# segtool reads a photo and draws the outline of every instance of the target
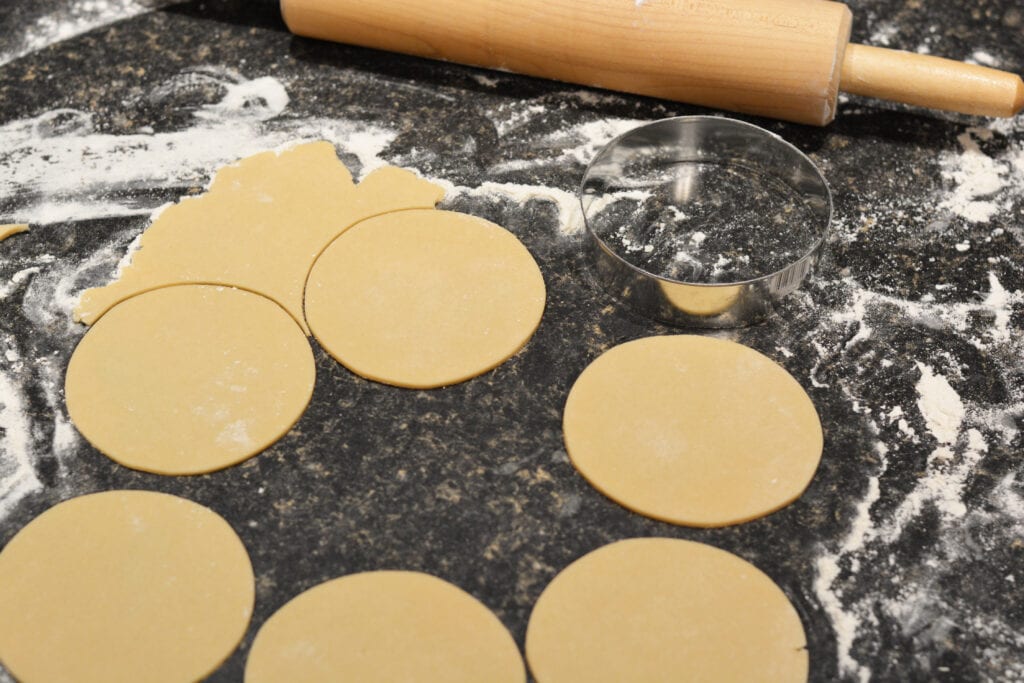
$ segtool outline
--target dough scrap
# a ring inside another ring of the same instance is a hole
[[[354,372],[371,380],[408,388],[430,388],[457,383],[489,371],[520,351],[540,324],[546,295],[543,277],[531,254],[512,233],[483,219],[454,212],[431,210],[410,210],[378,216],[355,225],[326,249],[312,268],[306,290],[306,316],[315,337],[334,358]]]
[[[25,526],[0,553],[0,661],[22,683],[73,681],[80,683],[177,683],[202,679],[220,665],[236,647],[247,629],[254,603],[254,575],[245,546],[225,520],[207,508],[176,496],[146,491],[111,491],[77,497],[54,506]]]
[[[338,235],[357,221],[382,213],[409,208],[432,208],[443,195],[445,190],[394,166],[374,170],[357,187],[329,142],[301,144],[283,151],[259,153],[219,170],[205,195],[187,198],[163,211],[142,235],[140,247],[115,283],[85,291],[74,311],[75,320],[91,325],[115,304],[135,294],[168,285],[186,283],[215,284],[239,287],[267,296],[287,310],[308,335],[302,312],[303,288],[310,268],[319,253]]]
[[[702,336],[679,335],[650,337],[623,344],[604,353],[582,373],[571,390],[565,406],[563,424],[566,447],[573,465],[598,490],[631,510],[670,523],[705,527],[735,524],[766,515],[794,501],[808,487],[821,458],[823,440],[819,416],[805,391],[783,368],[756,351],[736,343]]]
[[[29,224],[4,224],[0,226],[0,242],[16,234],[22,233],[29,230]]]
[[[241,461],[269,447],[296,423],[310,400],[315,381],[315,364],[308,339],[290,316],[272,300],[243,290],[209,285],[179,285],[146,292],[119,303],[88,331],[71,356],[65,383],[66,404],[73,423],[98,450],[127,467],[162,474],[192,474],[214,471]]]
[[[808,667],[805,633],[797,612],[779,587],[756,567],[730,553],[701,543],[665,538],[643,538],[616,542],[593,551],[568,566],[544,589],[531,614],[526,636],[526,655],[536,683],[620,683],[627,680],[648,683],[673,683],[680,681],[794,683],[807,681]]]
[[[282,681],[386,683],[413,681],[420,683],[525,683],[525,667],[514,640],[496,616],[469,594],[442,580],[426,574],[404,571],[376,571],[351,575],[325,582],[297,596],[272,615],[259,631],[253,643],[245,670],[245,683],[278,683]]]

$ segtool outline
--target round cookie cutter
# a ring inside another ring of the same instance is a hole
[[[783,297],[795,290],[818,263],[827,236],[833,209],[830,190],[822,174],[807,156],[775,134],[748,123],[720,117],[692,116],[666,119],[643,125],[613,139],[589,164],[578,192],[586,225],[586,255],[598,280],[614,297],[646,315],[673,325],[710,328],[737,327],[763,321]]]

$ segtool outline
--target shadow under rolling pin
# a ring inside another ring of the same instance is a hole
[[[382,3],[363,0],[280,0],[283,17],[290,30],[299,35],[513,72],[809,124],[826,125],[834,118],[839,90],[921,106],[983,116],[1013,116],[1024,107],[1024,83],[1016,74],[935,57],[849,43],[851,12],[844,4],[822,0],[514,0],[391,0]]]

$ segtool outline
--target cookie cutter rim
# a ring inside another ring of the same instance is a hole
[[[822,173],[807,155],[775,133],[750,123],[720,116],[681,116],[653,121],[634,128],[618,136],[605,145],[588,164],[577,192],[585,227],[585,248],[588,264],[602,286],[617,300],[647,316],[672,325],[703,328],[721,328],[740,327],[761,322],[771,314],[780,300],[797,289],[819,263],[830,233],[834,210],[831,191]],[[748,279],[725,282],[705,283],[680,280],[646,270],[632,263],[614,251],[596,231],[588,214],[587,188],[593,172],[617,152],[630,138],[649,136],[662,137],[665,146],[682,144],[676,132],[688,127],[737,130],[737,136],[754,139],[778,153],[793,167],[789,170],[800,175],[803,188],[795,189],[782,173],[770,173],[772,177],[782,181],[801,196],[816,218],[816,235],[812,244],[798,257],[775,271]],[[673,133],[669,138],[662,129]]]

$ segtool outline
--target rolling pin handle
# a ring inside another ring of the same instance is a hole
[[[923,107],[983,116],[1013,117],[1024,108],[1024,82],[1018,75],[990,68],[932,56],[850,43],[846,48],[840,81],[840,90],[853,94],[890,100]]]

